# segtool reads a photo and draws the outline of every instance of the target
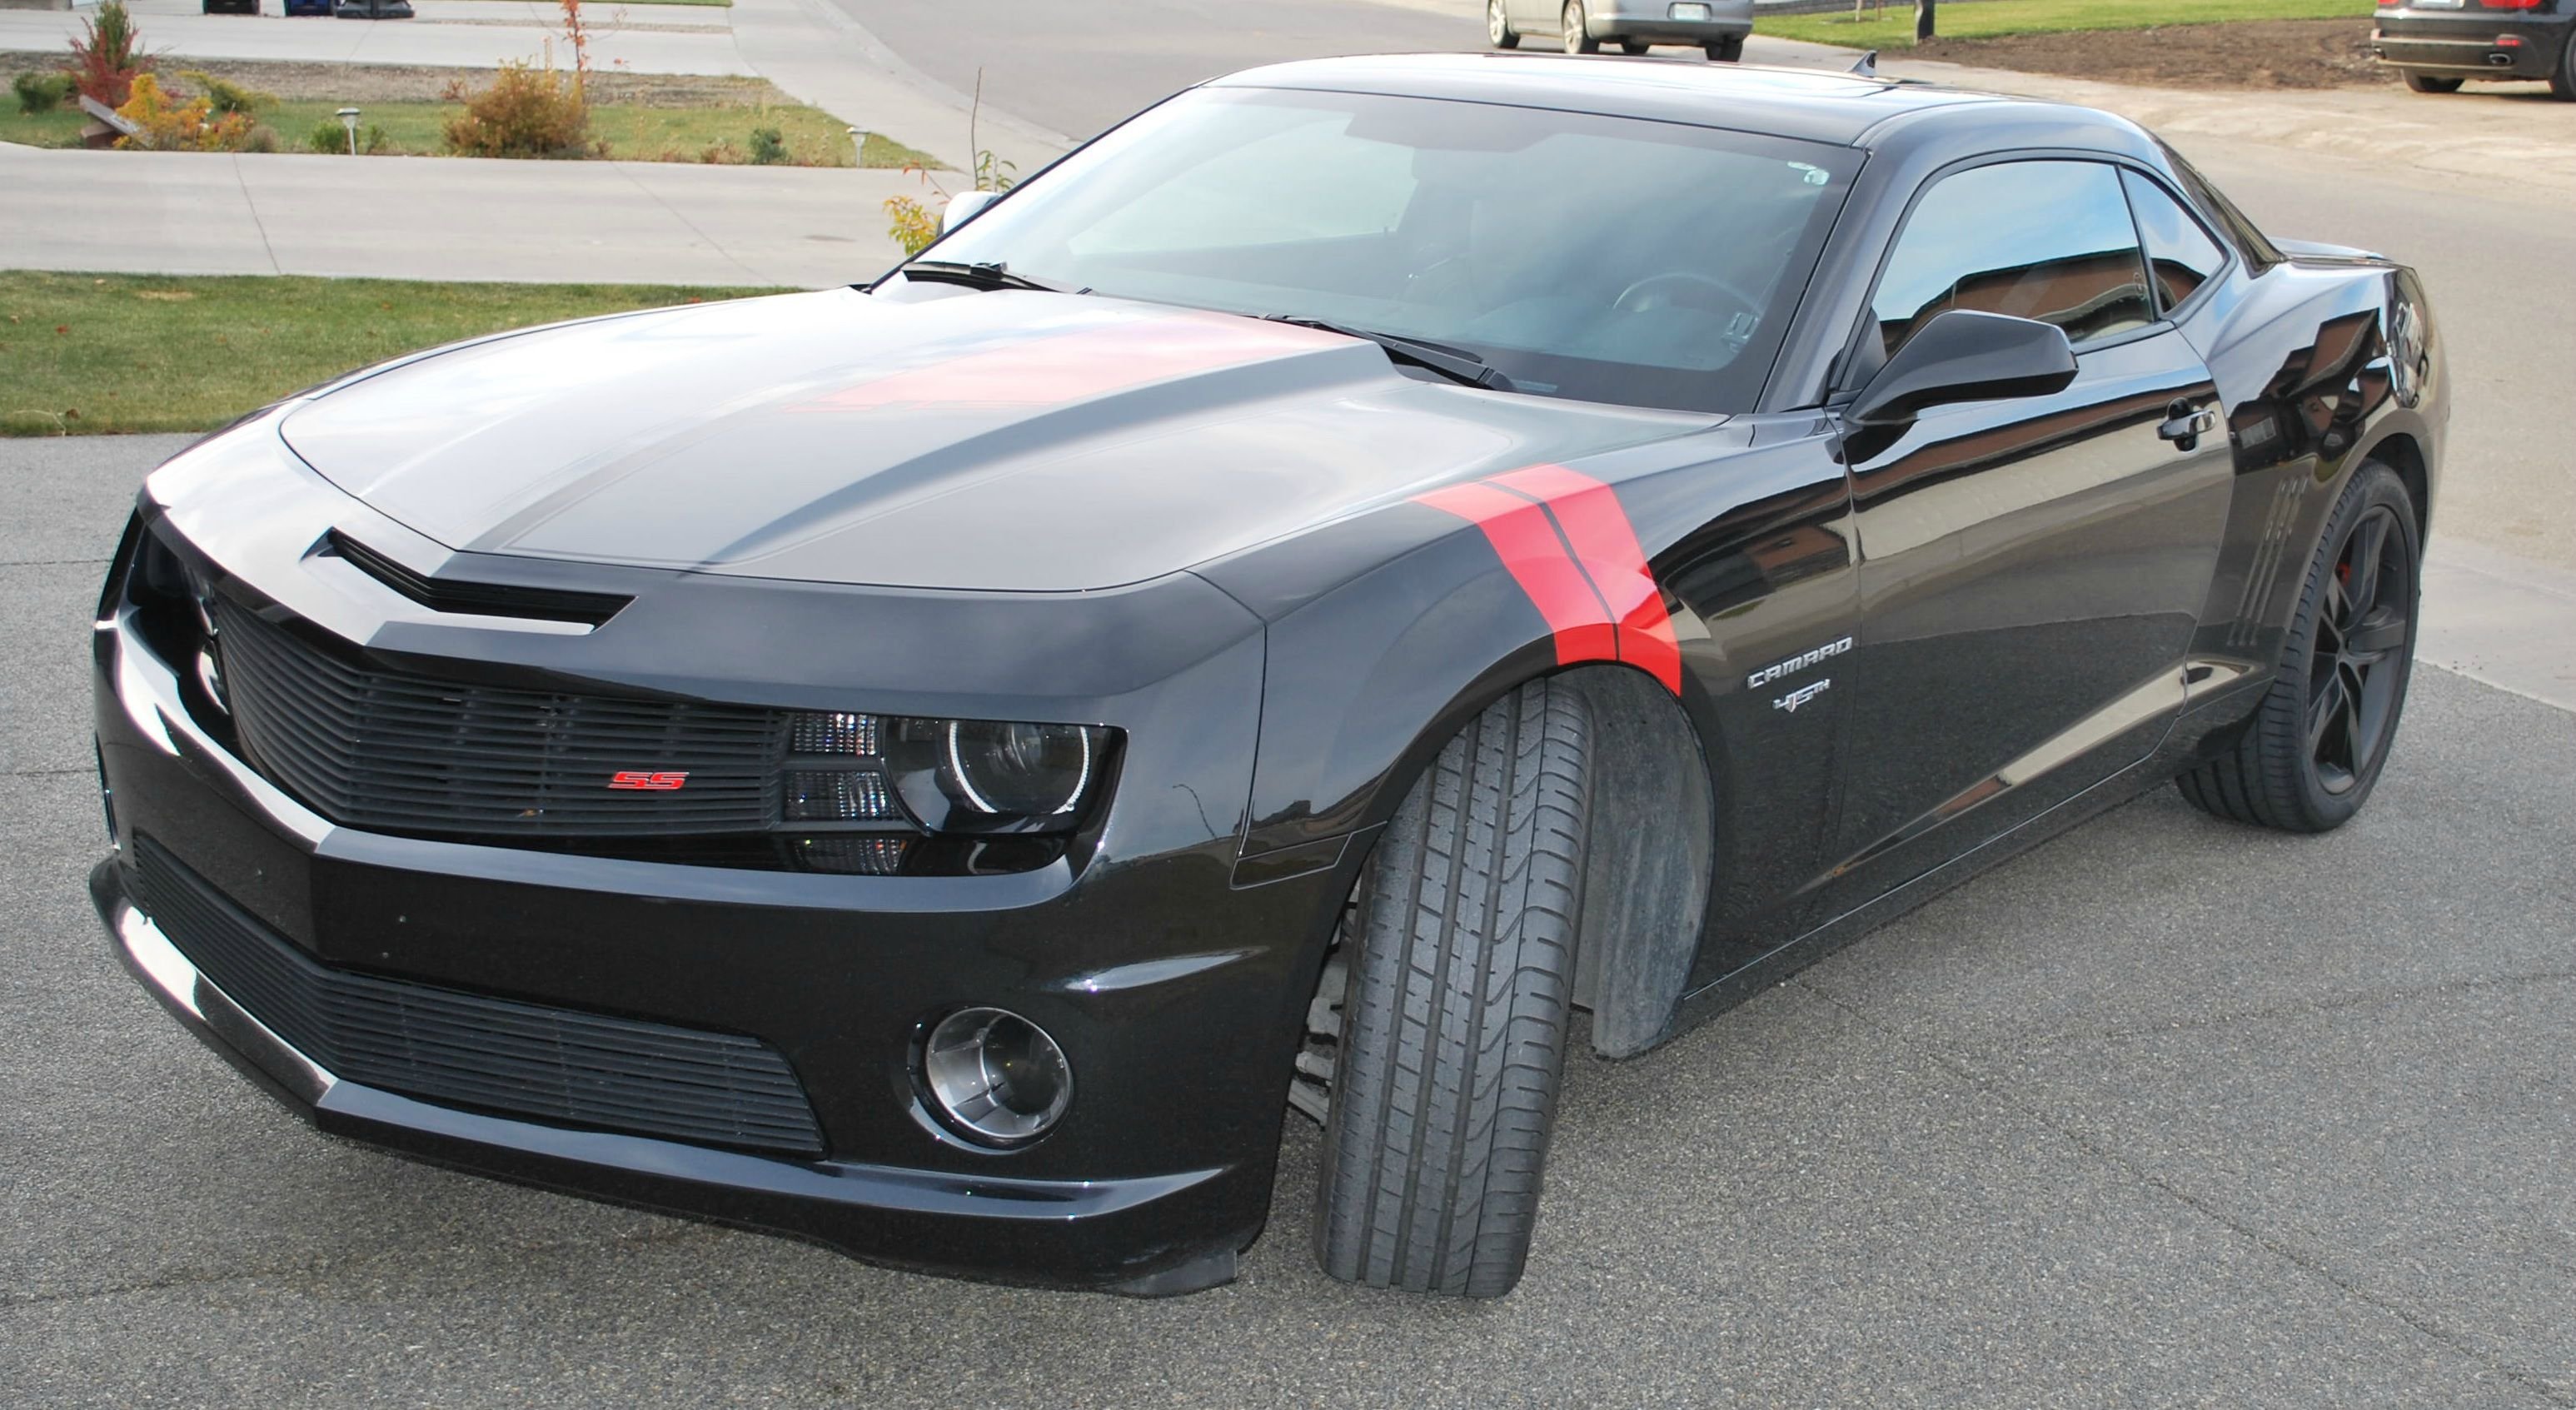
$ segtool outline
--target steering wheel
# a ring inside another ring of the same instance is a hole
[[[1732,306],[1716,308],[1713,312],[1742,315],[1726,319],[1727,332],[1721,335],[1740,349],[1761,315],[1761,304],[1724,280],[1694,271],[1673,271],[1639,279],[1625,288],[1613,302],[1613,309],[1624,312],[1643,312],[1658,305],[1653,295],[1666,289],[1695,286],[1716,292]],[[1740,333],[1731,331],[1739,325],[1746,331]]]

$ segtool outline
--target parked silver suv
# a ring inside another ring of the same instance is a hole
[[[1558,34],[1567,53],[1596,53],[1604,43],[1616,44],[1628,54],[1643,54],[1653,45],[1685,45],[1702,48],[1711,60],[1737,61],[1753,23],[1753,0],[1487,0],[1488,35],[1495,48],[1517,48],[1525,35]]]

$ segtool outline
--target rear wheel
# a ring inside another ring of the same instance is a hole
[[[2412,501],[2396,471],[2373,461],[2362,466],[2338,502],[2309,573],[2270,689],[2236,747],[2177,779],[2184,797],[2216,816],[2293,831],[2322,832],[2339,826],[2360,810],[2385,763],[2403,705],[2410,674],[2419,585],[2420,539]]]
[[[1488,0],[1488,41],[1497,49],[1509,50],[1519,47],[1521,36],[1511,26],[1505,7],[1505,0]]]
[[[1744,44],[1744,37],[1739,35],[1710,41],[1704,45],[1704,52],[1709,60],[1715,62],[1740,62]]]
[[[1619,42],[1623,53],[1633,56],[1643,55],[1647,53],[1651,47],[1648,42],[1639,40],[1623,40]]]
[[[1565,52],[1569,54],[1593,54],[1599,51],[1599,41],[1589,35],[1584,5],[1578,0],[1570,0],[1561,13],[1562,39]]]
[[[2576,101],[2576,27],[2571,27],[2559,61],[2552,72],[2550,84],[2553,95],[2563,101]]]
[[[2460,90],[2464,81],[2459,78],[2435,76],[2407,70],[2403,75],[2406,85],[2411,91],[2421,94],[2451,94]]]
[[[1575,692],[1540,680],[1488,708],[1449,743],[1404,800],[1378,842],[1344,932],[1346,971],[1314,1233],[1318,1257],[1329,1276],[1370,1285],[1475,1297],[1501,1297],[1518,1282],[1526,1260],[1562,1068],[1589,802],[1591,716]]]

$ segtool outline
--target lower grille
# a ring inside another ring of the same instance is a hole
[[[506,1000],[337,969],[316,962],[228,900],[155,842],[138,836],[134,848],[140,905],[197,969],[279,1037],[343,1079],[429,1100],[570,1125],[805,1156],[821,1155],[824,1142],[800,1083],[779,1053],[754,1039]]]

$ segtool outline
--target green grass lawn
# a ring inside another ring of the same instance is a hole
[[[599,104],[591,109],[591,135],[608,141],[612,159],[701,162],[709,149],[725,143],[722,160],[746,161],[753,128],[774,127],[780,132],[793,165],[850,167],[854,164],[846,125],[819,109],[793,104],[758,107],[661,107],[631,104]],[[385,139],[378,155],[441,155],[443,126],[459,105],[434,102],[361,103],[362,125],[382,128]],[[0,141],[43,147],[75,146],[86,117],[74,109],[27,115],[11,104],[0,116]],[[309,134],[319,123],[332,123],[339,101],[284,101],[258,115],[260,122],[276,131],[283,151],[306,151]],[[936,164],[924,154],[871,132],[864,155],[866,166],[885,168]]]
[[[2154,26],[2234,21],[2366,17],[2374,12],[2370,0],[1976,0],[1940,6],[1935,17],[1941,38],[1975,38],[2041,32],[2145,28]],[[1874,10],[1856,24],[1849,11],[1757,18],[1758,34],[1861,48],[1898,49],[1913,45],[1914,18],[1911,0],[1890,0],[1882,15]]]
[[[456,283],[278,276],[164,277],[0,271],[0,435],[200,431],[351,369],[408,351],[495,331],[593,314],[775,292],[764,289],[630,285]]]

